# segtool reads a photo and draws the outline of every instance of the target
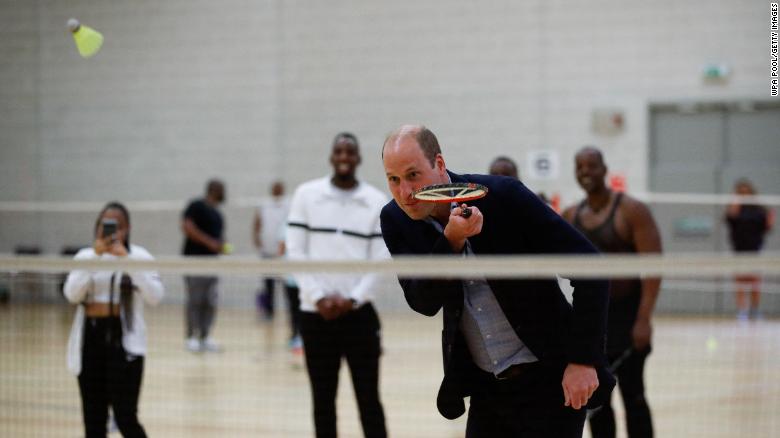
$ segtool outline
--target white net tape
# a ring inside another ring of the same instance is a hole
[[[780,195],[768,195],[740,196],[732,194],[669,193],[651,192],[635,192],[630,195],[636,198],[649,203],[670,204],[705,205],[718,205],[722,206],[737,202],[748,204],[767,205],[765,206],[780,205]],[[105,202],[45,201],[0,201],[0,212],[97,212],[104,206]],[[129,201],[125,203],[131,212],[179,211],[183,207],[183,200],[160,200],[156,201]],[[240,208],[257,206],[265,197],[237,197],[228,201],[225,207],[235,207]]]
[[[137,271],[154,270],[162,273],[254,275],[281,275],[299,272],[366,273],[370,272],[408,276],[443,276],[458,277],[481,276],[491,278],[532,278],[549,277],[606,278],[648,276],[679,277],[713,276],[739,274],[780,274],[780,253],[741,255],[693,253],[689,254],[655,255],[546,256],[488,256],[466,259],[459,257],[404,257],[383,261],[291,261],[236,257],[204,258],[162,257],[152,261],[108,260],[75,260],[58,257],[0,256],[0,271],[62,272],[76,269]]]

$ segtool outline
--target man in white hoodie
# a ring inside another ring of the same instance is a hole
[[[301,328],[307,368],[313,396],[315,430],[317,438],[337,436],[335,403],[341,359],[345,357],[350,370],[365,437],[386,437],[384,414],[379,395],[380,322],[371,300],[377,285],[377,276],[372,274],[335,274],[301,273],[294,276],[300,288],[301,310]],[[349,133],[340,133],[334,139],[330,159],[334,175],[309,181],[298,187],[291,202],[286,243],[289,260],[358,260],[390,258],[380,232],[379,213],[388,198],[377,189],[356,179],[356,169],[361,160],[357,138]]]

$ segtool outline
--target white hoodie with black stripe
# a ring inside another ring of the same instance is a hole
[[[291,260],[375,260],[390,259],[389,253],[382,238],[379,217],[380,211],[389,199],[381,191],[366,183],[360,181],[354,189],[344,190],[332,184],[328,176],[301,184],[296,190],[291,202],[286,237],[287,257]],[[353,299],[360,305],[372,300],[380,277],[376,274],[327,274],[306,272],[294,274],[294,277],[300,289],[301,311],[316,312],[316,302],[326,295],[337,293],[346,298]]]

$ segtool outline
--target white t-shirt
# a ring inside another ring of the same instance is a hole
[[[261,257],[274,257],[278,255],[278,249],[279,245],[282,241],[283,231],[289,211],[289,200],[284,197],[273,197],[260,203],[256,210],[261,220],[261,230],[260,234],[261,240],[261,246],[259,249]]]

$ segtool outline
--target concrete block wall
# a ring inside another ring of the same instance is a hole
[[[561,161],[560,178],[550,181],[525,180],[533,189],[561,193],[567,205],[582,196],[573,178],[572,154],[585,143],[603,147],[611,169],[627,174],[629,190],[647,188],[648,105],[654,101],[768,99],[768,3],[738,0],[629,2],[603,0],[575,3],[557,0],[471,2],[466,0],[382,1],[183,0],[116,2],[88,0],[1,0],[0,13],[8,24],[0,27],[0,133],[0,201],[81,201],[86,202],[172,200],[167,211],[135,214],[135,240],[161,255],[178,253],[181,240],[176,218],[188,199],[201,193],[206,179],[215,175],[226,180],[229,198],[263,196],[272,180],[283,178],[291,191],[301,181],[329,173],[327,158],[332,137],[341,130],[353,131],[363,142],[362,178],[384,189],[379,149],[385,134],[403,122],[423,122],[439,135],[449,167],[460,172],[484,172],[494,155],[507,154],[524,168],[527,151],[542,149],[558,150]],[[8,252],[18,243],[40,244],[46,252],[57,252],[62,245],[88,240],[90,226],[61,215],[1,212],[0,252]],[[105,34],[104,49],[94,59],[79,59],[64,25],[71,15]],[[590,126],[593,108],[614,107],[625,110],[627,128],[616,136],[595,135]],[[228,208],[228,234],[240,252],[249,253],[250,208]],[[727,62],[734,73],[725,84],[704,84],[701,70],[707,62]]]

